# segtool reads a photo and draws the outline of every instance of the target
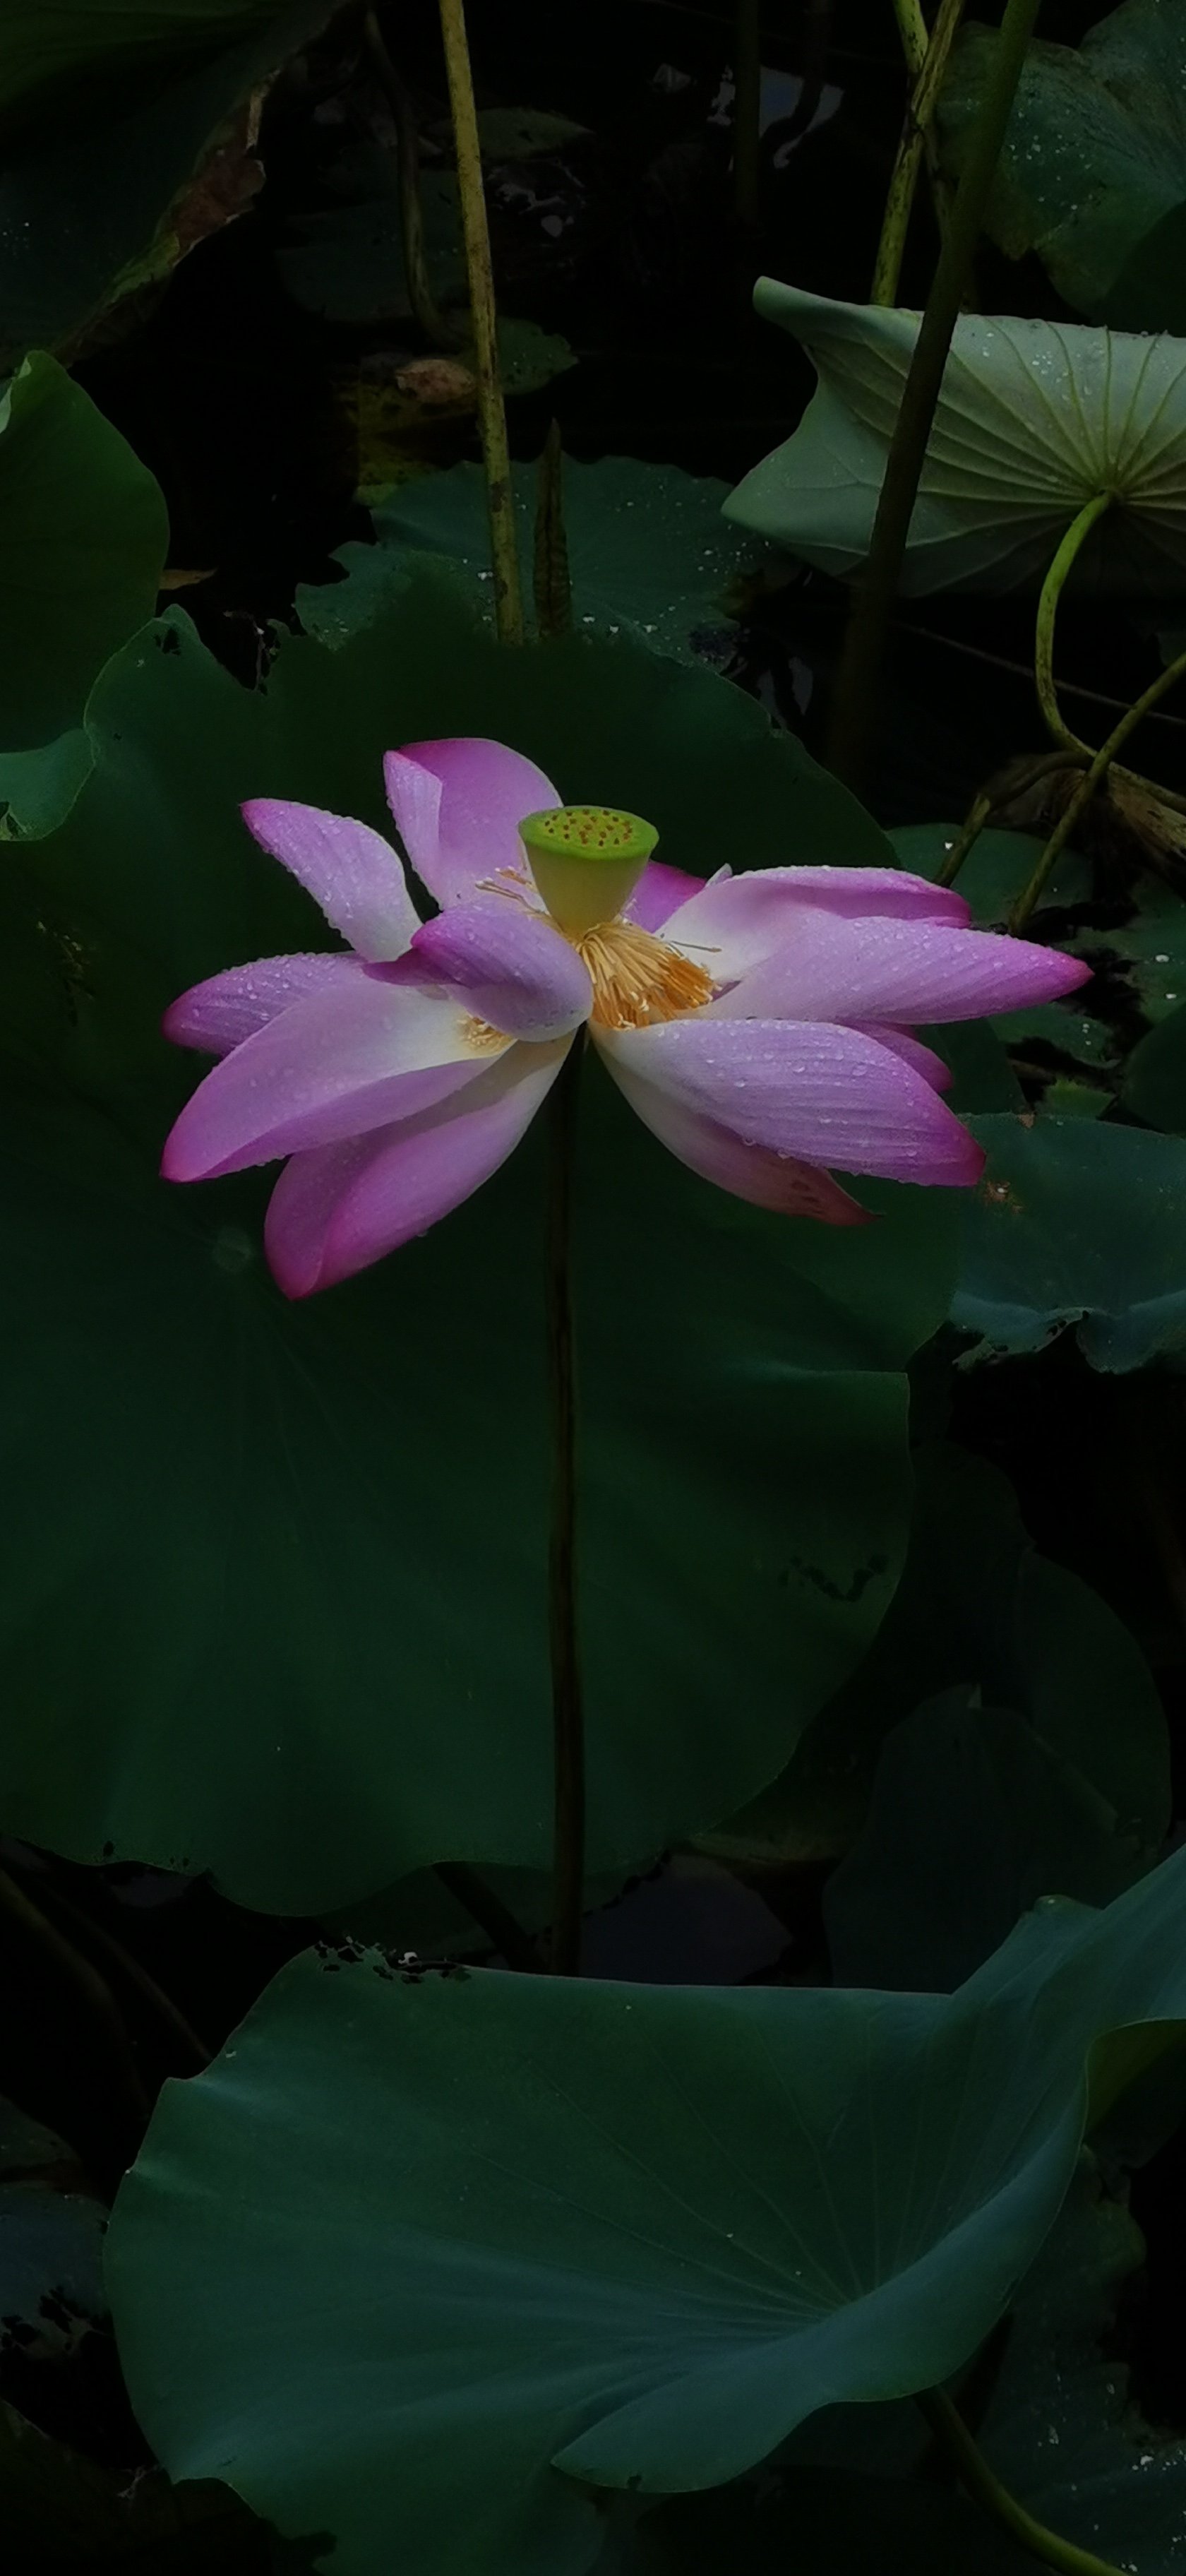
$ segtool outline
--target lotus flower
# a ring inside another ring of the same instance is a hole
[[[427,1229],[469,1196],[510,1155],[585,1029],[626,1098],[658,1138],[696,1172],[754,1205],[846,1226],[867,1218],[829,1169],[953,1187],[977,1181],[982,1151],[940,1098],[948,1070],[905,1025],[999,1013],[1069,992],[1088,970],[1052,950],[972,929],[960,895],[893,869],[795,866],[699,880],[651,858],[657,835],[635,816],[597,807],[567,807],[533,763],[493,741],[462,739],[414,744],[386,760],[388,798],[406,853],[439,912],[422,923],[393,848],[367,825],[297,804],[255,799],[242,808],[250,831],[307,888],[349,947],[235,967],[187,991],[165,1015],[170,1038],[221,1057],[178,1117],[164,1149],[165,1177],[190,1182],[289,1157],[270,1199],[264,1242],[277,1283],[294,1298],[346,1278]]]

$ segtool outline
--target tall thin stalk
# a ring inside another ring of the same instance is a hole
[[[932,141],[932,121],[952,45],[962,15],[964,0],[940,0],[935,26],[918,67],[889,186],[870,298],[873,304],[892,305],[897,299],[901,268],[920,167]],[[948,204],[945,192],[936,184],[936,211],[942,237],[948,227]]]
[[[453,127],[474,346],[478,417],[484,463],[490,530],[496,628],[501,642],[522,643],[524,628],[507,429],[498,360],[495,299],[479,137],[463,0],[439,0]]]
[[[549,1104],[546,1320],[552,1451],[552,1482],[549,1557],[549,1626],[554,1748],[554,1871],[550,1969],[557,1975],[579,1974],[583,1909],[585,1825],[585,1770],[583,1704],[578,1646],[576,1492],[576,1411],[571,1262],[571,1207],[577,1107],[583,1040],[576,1038],[553,1088]]]
[[[833,769],[858,791],[866,769],[884,651],[901,565],[955,324],[1040,0],[1007,0],[985,93],[922,320],[890,447],[868,555],[857,591],[837,674],[827,758]]]

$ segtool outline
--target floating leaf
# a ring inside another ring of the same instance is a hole
[[[384,2576],[393,2564],[497,2576],[512,2568],[581,2576],[598,2554],[596,2490],[641,2496],[719,2486],[763,2459],[822,2404],[903,2397],[960,2369],[1001,2314],[1056,2218],[1075,2169],[1087,2106],[1086,2062],[1103,2100],[1186,2010],[1186,1855],[1165,1864],[1101,1914],[1071,1907],[1032,1919],[955,1998],[820,1991],[664,1989],[467,1972],[404,1975],[374,1951],[352,1966],[306,1954],[283,1971],[206,2075],[166,2089],[112,2220],[107,2272],[128,2385],[151,2442],[175,2474],[225,2473],[283,2528],[326,2524],[342,2576]]]
[[[302,798],[383,825],[381,753],[388,744],[467,729],[518,743],[573,797],[605,792],[656,821],[667,856],[703,874],[735,850],[740,811],[751,861],[875,859],[885,844],[859,806],[737,690],[628,644],[580,638],[507,655],[469,614],[446,570],[423,563],[402,594],[342,647],[286,641],[260,694],[236,688],[176,611],[110,667],[90,709],[97,766],[67,825],[4,875],[5,1207],[21,1252],[3,1271],[15,1388],[3,1412],[7,1473],[25,1501],[3,1563],[6,1687],[0,1801],[5,1828],[90,1861],[105,1851],[213,1871],[242,1900],[290,1912],[338,1905],[438,1859],[548,1866],[551,1798],[546,1635],[547,1448],[544,1413],[542,1138],[538,1131],[466,1209],[361,1279],[294,1308],[262,1266],[260,1177],[173,1191],[156,1178],[161,1142],[195,1067],[158,1036],[161,1008],[193,980],[238,959],[316,944],[321,920],[243,831],[237,804],[249,792]],[[949,1193],[872,1188],[881,1224],[850,1234],[762,1215],[696,1181],[592,1075],[582,1122],[576,1263],[583,1396],[582,1593],[590,1732],[590,1870],[631,1862],[735,1807],[781,1767],[798,1732],[866,1647],[895,1589],[909,1518],[905,1361],[947,1310],[957,1216]]]
[[[1077,325],[962,315],[957,322],[907,542],[900,587],[913,596],[947,588],[998,591],[1040,581],[1067,526],[1093,494],[1110,490],[1118,503],[1095,531],[1075,577],[1109,595],[1176,596],[1186,576],[1186,341],[1122,336]],[[817,369],[820,384],[794,436],[750,472],[725,504],[728,516],[833,574],[849,574],[866,556],[890,442],[918,331],[917,313],[834,302],[764,278],[754,291],[757,310],[799,339]]]
[[[1186,330],[1181,252],[1186,246],[1186,11],[1179,0],[1128,0],[1088,30],[1078,48],[1039,40],[1029,47],[995,176],[986,224],[993,239],[1014,259],[1036,249],[1067,304],[1128,331]],[[961,175],[996,56],[997,34],[973,24],[961,29],[937,113],[945,165],[953,177]]]
[[[590,465],[563,459],[563,504],[575,626],[586,631],[638,637],[659,651],[694,660],[693,639],[700,629],[720,626],[728,615],[727,586],[764,554],[752,538],[721,526],[720,508],[728,487],[712,478],[695,478],[676,468],[611,456]],[[488,513],[481,467],[465,463],[405,486],[374,510],[376,545],[348,544],[335,558],[352,574],[351,585],[301,589],[297,605],[307,629],[333,642],[361,617],[371,617],[405,575],[407,549],[444,553],[462,567],[476,599],[491,616]],[[512,470],[522,576],[530,596],[536,498],[536,468],[516,465]]]
[[[1089,1119],[992,1116],[971,1121],[989,1156],[984,1179],[963,1205],[964,1250],[952,1321],[982,1338],[977,1358],[1039,1349],[1063,1327],[1074,1323],[1083,1354],[1100,1370],[1126,1372],[1159,1358],[1179,1362],[1186,1347],[1186,1145],[1178,1139]]]

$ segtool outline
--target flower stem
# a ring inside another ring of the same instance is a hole
[[[933,33],[925,44],[920,60],[915,61],[915,45],[907,41],[906,26],[914,21],[903,21],[903,38],[915,80],[890,181],[870,296],[871,303],[890,306],[896,302],[905,243],[924,151],[935,161],[932,127],[933,114],[965,0],[940,0]],[[946,233],[950,207],[935,167],[931,174],[941,237]]]
[[[1030,2514],[997,2478],[949,2396],[941,2388],[920,2393],[916,2400],[934,2435],[948,2453],[968,2494],[1005,2527],[1032,2556],[1068,2576],[1121,2576],[1115,2565],[1060,2538]]]
[[[1065,726],[1059,709],[1053,673],[1053,653],[1057,610],[1065,582],[1088,536],[1110,505],[1112,494],[1104,492],[1093,495],[1070,524],[1055,554],[1045,578],[1039,600],[1035,632],[1035,680],[1042,714],[1053,739],[1066,749],[1082,753],[1089,748]]]
[[[1069,839],[1080,816],[1131,733],[1174,683],[1186,673],[1186,652],[1169,664],[1125,713],[1099,750],[1091,757],[1061,816],[1055,825],[1026,886],[1013,909],[1008,926],[1014,934],[1026,926],[1059,855]]]
[[[920,326],[889,450],[868,555],[850,619],[836,680],[828,755],[829,765],[859,792],[866,767],[879,678],[898,579],[952,336],[1040,0],[1006,0],[989,79]]]
[[[554,1085],[549,1105],[549,1162],[547,1236],[546,1319],[552,1450],[552,1480],[549,1558],[549,1627],[554,1745],[554,1871],[550,1970],[559,1975],[579,1975],[584,1883],[585,1799],[584,1727],[576,1613],[576,1435],[571,1274],[571,1207],[577,1104],[584,1039],[577,1037]]]
[[[485,473],[490,530],[496,629],[501,642],[522,643],[524,629],[507,430],[498,359],[495,299],[478,127],[463,0],[439,0],[454,136],[475,358],[477,407]]]

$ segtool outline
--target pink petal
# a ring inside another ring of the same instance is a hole
[[[597,1041],[614,1075],[673,1099],[681,1108],[728,1131],[745,1145],[823,1166],[939,1185],[966,1185],[977,1180],[985,1160],[981,1149],[916,1070],[862,1031],[823,1024],[719,1018],[700,1013],[655,1026],[618,1032],[594,1028]],[[664,1109],[644,1108],[632,1092],[641,1113],[655,1127]]]
[[[652,860],[647,865],[631,899],[625,908],[625,917],[647,930],[661,930],[674,911],[703,890],[704,881],[680,869]]]
[[[350,1137],[429,1106],[490,1068],[495,1053],[456,1006],[367,976],[297,1002],[247,1039],[208,1074],[179,1116],[165,1145],[163,1176],[176,1182],[207,1178]]]
[[[420,879],[444,908],[472,897],[485,881],[505,873],[538,909],[539,899],[527,869],[517,826],[527,814],[560,805],[557,789],[533,763],[506,746],[481,738],[457,738],[409,745],[386,756],[385,773],[388,801],[405,850]]]
[[[858,921],[807,908],[798,915],[775,950],[742,975],[734,989],[711,1006],[714,1012],[764,1018],[905,1024],[960,1020],[992,1015],[1064,995],[1084,982],[1091,971],[1080,961],[1026,941],[935,922],[910,922],[873,916]]]
[[[855,1023],[868,1035],[913,1068],[937,1091],[947,1091],[953,1079],[952,1070],[937,1053],[905,1030],[876,1023]]]
[[[382,836],[358,821],[304,805],[268,799],[252,799],[241,808],[245,821],[262,848],[281,861],[316,900],[325,916],[362,957],[374,960],[395,959],[407,946],[418,923],[399,858]]]
[[[546,1048],[517,1046],[460,1096],[351,1143],[297,1155],[287,1165],[271,1196],[265,1228],[266,1251],[275,1277],[286,1295],[299,1298],[350,1276],[429,1228],[475,1191],[513,1151],[557,1075],[572,1041],[560,1041]]]
[[[353,953],[322,952],[269,958],[224,971],[189,989],[168,1007],[162,1023],[163,1032],[172,1042],[222,1056],[292,1004],[347,977],[362,978],[367,969]]]
[[[671,943],[701,959],[720,980],[732,981],[798,935],[802,919],[817,916],[859,922],[871,917],[962,925],[970,919],[968,903],[952,889],[942,889],[915,875],[886,869],[826,867],[769,869],[716,878],[665,922],[664,935]]]
[[[541,1043],[572,1032],[588,1018],[594,997],[588,971],[573,947],[547,917],[504,895],[490,894],[453,906],[419,929],[407,954],[391,972],[390,981],[423,989],[456,988],[472,1013],[515,1037]]]
[[[634,1110],[664,1145],[702,1178],[746,1201],[777,1213],[807,1217],[830,1224],[851,1226],[871,1222],[869,1214],[823,1169],[764,1147],[743,1142],[735,1132],[698,1112],[652,1080],[639,1080],[615,1047],[604,1048],[608,1067]]]

